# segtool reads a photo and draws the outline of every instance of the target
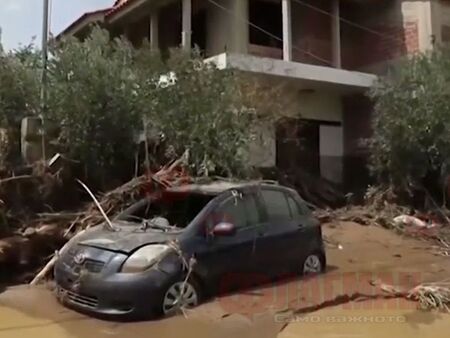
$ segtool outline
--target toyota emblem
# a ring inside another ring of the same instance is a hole
[[[80,265],[81,265],[85,262],[86,258],[84,254],[82,253],[77,253],[79,254],[75,255],[73,261],[74,259],[75,264]]]

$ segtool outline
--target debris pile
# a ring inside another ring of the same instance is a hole
[[[47,261],[48,255],[57,251],[71,238],[83,230],[105,222],[105,218],[95,203],[89,203],[79,211],[72,212],[39,213],[36,219],[26,220],[26,226],[7,237],[0,239],[0,279],[3,273],[6,277],[16,270],[23,270],[43,265],[43,258]],[[100,197],[99,204],[108,217],[113,216],[129,206],[137,200],[147,195],[156,194],[169,186],[188,183],[190,179],[182,166],[182,161],[176,161],[170,165],[163,166],[157,173],[137,177]],[[22,278],[28,279],[36,273],[30,272]]]
[[[449,210],[439,207],[434,203],[435,208],[427,212],[420,212],[409,207],[402,206],[396,203],[396,198],[391,189],[377,189],[369,189],[363,205],[348,205],[342,208],[334,209],[317,209],[314,211],[315,215],[322,223],[345,222],[352,222],[366,226],[380,226],[395,231],[399,234],[430,242],[430,249],[436,256],[450,256],[450,229]]]

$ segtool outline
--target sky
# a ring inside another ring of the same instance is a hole
[[[0,0],[0,26],[2,31],[1,38],[1,42],[6,50],[14,49],[22,45],[28,45],[32,40],[34,36],[36,45],[40,45],[41,40],[43,0]],[[114,0],[50,0],[51,5],[51,33],[56,35],[85,12],[110,7],[114,2]]]

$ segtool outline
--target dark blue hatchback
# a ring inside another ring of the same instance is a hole
[[[194,307],[206,296],[220,291],[229,274],[242,277],[256,274],[269,277],[291,273],[320,273],[325,269],[326,259],[319,222],[313,217],[307,205],[294,190],[276,184],[261,182],[234,183],[230,182],[215,182],[210,184],[188,185],[169,189],[156,197],[144,199],[124,211],[113,220],[114,231],[103,225],[90,229],[72,239],[63,249],[55,266],[58,298],[65,304],[75,309],[92,314],[109,316],[146,317],[156,314],[170,314],[184,307]]]

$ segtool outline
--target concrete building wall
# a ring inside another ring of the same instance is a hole
[[[343,176],[343,129],[342,125],[343,119],[343,113],[342,98],[340,94],[326,90],[313,92],[303,91],[294,85],[287,90],[286,97],[291,99],[284,114],[289,117],[325,122],[319,126],[319,142],[320,172],[321,176],[337,183],[341,183]]]
[[[280,118],[292,118],[319,121],[325,122],[325,125],[320,125],[319,132],[319,142],[320,172],[322,176],[337,183],[341,183],[343,179],[343,171],[344,139],[342,123],[343,123],[343,108],[342,97],[340,94],[328,91],[303,92],[301,87],[294,83],[291,83],[283,89],[283,97],[278,98],[284,101],[283,110],[278,113]],[[255,126],[256,136],[250,147],[250,158],[251,164],[260,167],[272,167],[277,165],[276,160],[277,145],[276,134],[276,123]],[[295,158],[295,153],[291,155]],[[295,152],[294,147],[291,151]],[[287,154],[291,153],[288,149]]]
[[[288,93],[288,97],[293,97],[292,101],[289,104],[289,108],[286,113],[291,117],[298,117],[306,119],[320,120],[332,122],[342,122],[342,105],[340,96],[336,93],[324,91],[318,91],[310,93],[302,91],[294,87],[292,89],[293,93]],[[294,95],[296,91],[298,94]]]

